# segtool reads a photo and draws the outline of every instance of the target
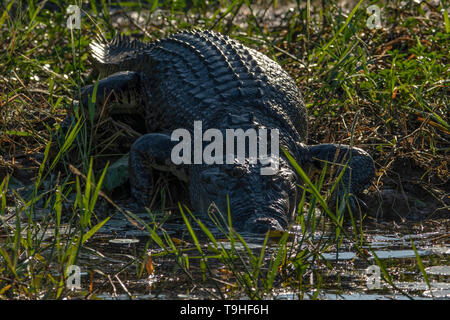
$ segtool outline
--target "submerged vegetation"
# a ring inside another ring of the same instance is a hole
[[[323,298],[323,292],[343,293],[347,290],[349,276],[361,292],[367,292],[366,275],[360,272],[372,265],[377,265],[381,283],[368,292],[399,294],[412,298],[414,294],[401,281],[419,281],[425,285],[419,292],[430,291],[428,297],[435,297],[431,267],[448,264],[449,160],[449,52],[450,25],[447,1],[348,1],[273,1],[225,0],[211,1],[183,0],[119,2],[109,1],[2,1],[0,16],[0,299],[43,299],[124,297],[173,298],[275,298],[289,292],[289,298]],[[178,203],[173,195],[183,193],[168,176],[161,176],[157,183],[159,191],[149,212],[137,213],[120,204],[129,196],[123,156],[142,131],[125,119],[95,116],[92,100],[86,110],[77,108],[75,96],[84,85],[95,83],[97,76],[89,62],[89,43],[98,33],[110,40],[117,31],[148,42],[185,28],[212,29],[230,36],[276,60],[294,79],[303,93],[309,114],[309,143],[339,142],[362,147],[372,155],[377,165],[377,176],[366,199],[369,209],[345,217],[327,201],[337,183],[323,172],[311,177],[293,159],[289,158],[303,183],[296,223],[290,232],[268,234],[259,239],[224,227],[220,217],[211,217],[211,221],[200,220],[190,212],[188,203]],[[385,252],[377,249],[373,228],[400,234],[401,248],[409,251],[402,264],[382,256]],[[82,10],[81,29],[67,28],[69,4],[77,4]],[[417,243],[423,228],[434,230],[425,243],[442,245],[443,249],[426,253]],[[368,5],[381,6],[381,28],[368,28]],[[70,271],[74,264],[81,269],[80,289],[71,290],[73,275]],[[62,131],[61,124],[68,114],[75,114],[75,120]],[[339,253],[352,254],[342,262]],[[112,226],[120,220],[121,227]]]

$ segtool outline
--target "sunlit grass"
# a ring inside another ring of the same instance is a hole
[[[82,6],[82,30],[70,30],[66,27],[68,2],[5,1],[0,14],[0,231],[0,299],[21,298],[35,299],[96,296],[91,292],[71,292],[66,285],[68,266],[78,263],[80,252],[109,219],[95,215],[99,198],[108,198],[101,190],[110,160],[121,156],[110,146],[127,132],[121,128],[106,138],[96,136],[97,129],[111,119],[95,119],[92,98],[85,110],[73,102],[82,87],[97,80],[88,62],[89,44],[99,32],[110,40],[118,30],[149,42],[184,28],[205,28],[224,33],[270,56],[286,69],[302,89],[310,116],[310,143],[337,141],[362,146],[372,154],[382,175],[397,156],[408,156],[428,167],[422,179],[429,181],[448,176],[446,166],[450,125],[448,121],[449,25],[448,13],[440,6],[425,20],[422,6],[406,0],[407,12],[399,0],[383,8],[383,29],[368,30],[366,24],[367,14],[363,0],[345,12],[336,1],[326,1],[326,7],[300,1],[293,2],[293,9],[276,18],[282,25],[276,28],[269,23],[271,10],[286,5],[286,1],[260,1],[258,8],[249,0],[220,1],[207,5],[202,1],[158,1],[116,2],[125,12],[137,12],[137,17],[128,15],[120,25],[116,13],[108,7],[106,1],[92,1]],[[213,217],[214,231],[181,204],[178,210],[189,238],[181,240],[169,235],[163,221],[145,222],[132,212],[119,212],[136,223],[149,235],[144,252],[134,261],[137,277],[155,273],[151,261],[170,257],[187,278],[215,298],[246,297],[257,299],[271,297],[277,288],[289,288],[298,292],[299,297],[314,291],[316,297],[324,283],[308,281],[318,264],[333,269],[320,255],[327,250],[340,247],[344,241],[352,242],[358,255],[366,258],[365,247],[369,247],[362,229],[363,217],[353,213],[344,220],[343,208],[333,208],[328,199],[340,181],[339,177],[327,185],[324,170],[317,180],[312,180],[290,156],[286,155],[302,180],[301,199],[296,219],[301,231],[278,234],[268,234],[260,239],[261,246],[254,250],[246,237],[226,226],[230,213],[224,213],[225,218]],[[22,169],[19,154],[33,160],[25,176],[30,180],[24,190],[19,190],[14,173]],[[395,286],[391,275],[371,249],[386,283]],[[76,114],[66,132],[59,131],[59,124],[67,113]],[[425,280],[429,282],[418,254],[416,262]],[[345,220],[352,225],[352,233],[345,230]],[[328,132],[330,124],[339,129]],[[317,209],[324,213],[317,218]],[[371,1],[382,6],[382,1]],[[150,248],[160,249],[156,254]]]

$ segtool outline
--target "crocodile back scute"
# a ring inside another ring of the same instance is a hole
[[[148,52],[151,62],[145,72],[150,81],[153,108],[158,111],[154,113],[149,120],[149,126],[157,130],[172,129],[193,120],[202,120],[205,127],[215,127],[217,120],[222,118],[227,114],[251,113],[257,121],[266,127],[279,129],[283,133],[298,141],[303,141],[307,133],[306,114],[305,106],[300,91],[290,76],[275,62],[263,54],[221,34],[209,31],[184,31],[158,41]],[[162,128],[161,123],[165,124]]]

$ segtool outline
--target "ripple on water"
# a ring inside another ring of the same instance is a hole
[[[398,259],[411,258],[415,258],[416,256],[414,250],[378,250],[374,252],[379,259],[388,259],[393,258]],[[432,250],[417,250],[417,254],[420,256],[424,256],[432,254]],[[373,259],[373,257],[370,258]]]
[[[137,243],[140,241],[137,239],[128,239],[125,238],[121,239],[113,239],[109,240],[110,243],[117,244],[130,244]]]
[[[450,276],[450,266],[430,266],[432,267],[427,267],[425,270],[427,274],[436,275],[441,275]]]

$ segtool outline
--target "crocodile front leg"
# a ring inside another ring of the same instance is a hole
[[[171,140],[169,135],[157,133],[150,133],[142,136],[134,142],[130,151],[129,163],[131,192],[133,197],[140,206],[148,206],[152,198],[154,182],[152,172],[154,170],[170,172],[176,176],[181,180],[187,182],[188,180],[188,171],[185,165],[175,165],[171,160],[171,151],[177,142]]]
[[[375,168],[373,160],[368,153],[361,149],[346,145],[330,144],[321,144],[308,147],[310,159],[316,166],[323,167],[323,161],[331,163],[335,163],[343,165],[347,163],[348,167],[346,168],[339,186],[333,198],[334,201],[337,195],[340,204],[344,204],[343,200],[346,193],[349,193],[349,202],[351,210],[355,212],[358,208],[358,203],[364,204],[358,199],[358,195],[369,186],[375,175]],[[339,167],[336,177],[342,170],[342,166]]]

